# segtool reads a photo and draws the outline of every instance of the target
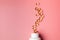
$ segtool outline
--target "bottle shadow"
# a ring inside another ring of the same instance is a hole
[[[44,40],[43,36],[40,34],[39,33],[39,37],[42,39],[40,40]]]
[[[43,33],[42,35],[41,32],[38,32],[39,34],[39,38],[40,36],[41,40],[45,40],[44,39]]]

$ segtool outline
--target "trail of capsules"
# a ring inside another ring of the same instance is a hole
[[[38,5],[40,5],[40,3],[36,3],[35,11],[38,13],[35,15],[39,18],[37,19],[32,27],[32,28],[35,34],[37,31],[38,33],[37,28],[38,27],[40,22],[43,20],[44,16],[43,11]]]

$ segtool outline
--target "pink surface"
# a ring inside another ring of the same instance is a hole
[[[35,13],[34,9],[35,5],[35,1],[36,2],[39,0],[34,1],[36,0],[0,0],[0,40],[28,40],[30,36],[31,32],[32,34],[32,29],[31,28],[33,27],[30,27],[34,24],[35,18]],[[38,30],[42,36],[43,36],[44,40],[60,40],[60,0],[40,0],[41,4],[41,8],[43,9],[45,16],[44,20],[43,20],[38,28]]]

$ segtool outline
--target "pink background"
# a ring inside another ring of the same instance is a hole
[[[31,30],[33,23],[34,25],[35,17],[35,10],[34,12],[35,3],[39,0],[0,0],[0,40],[28,40],[30,36],[31,32],[32,34],[32,28]],[[44,20],[43,20],[38,28],[39,33],[41,34],[44,40],[60,40],[60,0],[40,0],[41,5],[40,5],[44,12],[45,17]]]

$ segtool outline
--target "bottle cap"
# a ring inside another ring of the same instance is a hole
[[[32,33],[31,36],[33,38],[38,38],[39,36],[39,34],[37,33]]]

